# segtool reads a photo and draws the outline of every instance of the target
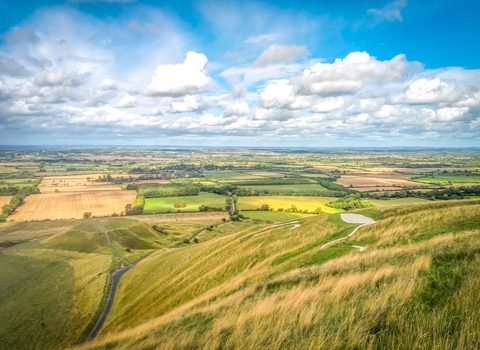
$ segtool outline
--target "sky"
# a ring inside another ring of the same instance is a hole
[[[480,147],[480,2],[476,0],[392,0],[243,1],[39,0],[0,0],[0,145],[210,146],[349,147],[427,146],[440,147]]]

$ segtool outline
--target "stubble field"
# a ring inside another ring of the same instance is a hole
[[[114,213],[118,214],[125,209],[125,205],[134,203],[136,195],[136,191],[90,191],[92,192],[73,193],[41,194],[28,196],[25,200],[24,204],[18,207],[16,211],[9,217],[9,220],[20,221],[68,219],[71,218],[82,218],[85,212],[91,212],[93,216],[103,216],[110,215]]]
[[[118,185],[102,182],[94,182],[100,176],[97,174],[93,174],[91,175],[83,175],[59,176],[45,177],[38,186],[41,193],[53,193],[57,190],[60,192],[74,192],[97,191],[104,191],[109,190],[120,191],[121,189]]]

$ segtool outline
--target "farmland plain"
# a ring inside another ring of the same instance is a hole
[[[71,193],[37,194],[29,196],[25,199],[25,203],[18,207],[16,211],[9,217],[10,220],[19,221],[44,220],[51,220],[77,218],[82,218],[85,212],[91,212],[93,216],[100,216],[111,215],[113,212],[118,214],[125,209],[126,204],[135,202],[136,191],[89,191],[91,192]]]

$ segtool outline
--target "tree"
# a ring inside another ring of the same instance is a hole
[[[126,205],[125,208],[125,212],[127,213],[131,211],[133,207],[132,204],[130,204],[130,203]]]
[[[267,204],[263,204],[260,209],[260,210],[265,211],[269,211],[270,209],[269,205]]]
[[[85,219],[90,219],[92,217],[92,213],[90,212],[84,212],[83,217]]]

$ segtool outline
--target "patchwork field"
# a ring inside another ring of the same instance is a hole
[[[10,200],[13,197],[11,196],[0,196],[0,209],[3,205],[8,204],[9,204]]]
[[[276,211],[280,208],[287,209],[294,205],[296,206],[298,210],[307,210],[311,212],[315,211],[317,208],[321,208],[323,212],[330,213],[340,212],[341,210],[324,206],[327,203],[335,200],[338,198],[328,197],[300,196],[253,196],[249,197],[239,197],[238,200],[237,207],[241,210],[256,209],[261,207],[262,205],[267,204]]]
[[[41,194],[28,196],[24,201],[25,203],[17,208],[17,209],[9,218],[9,220],[20,221],[42,220],[49,219],[49,220],[75,218],[82,218],[85,212],[91,212],[93,216],[103,216],[121,212],[125,210],[125,205],[134,203],[136,195],[136,191],[94,191],[90,192],[74,193]]]
[[[335,182],[345,187],[354,187],[352,188],[363,187],[391,187],[395,186],[402,187],[410,187],[419,186],[419,183],[414,182],[401,179],[382,178],[374,177],[361,176],[351,175],[343,175]]]
[[[61,176],[44,177],[38,187],[39,187],[41,193],[53,193],[57,190],[60,192],[73,192],[96,191],[104,191],[111,190],[118,191],[122,189],[117,185],[101,182],[94,182],[101,175],[95,174],[91,175],[83,175]]]

